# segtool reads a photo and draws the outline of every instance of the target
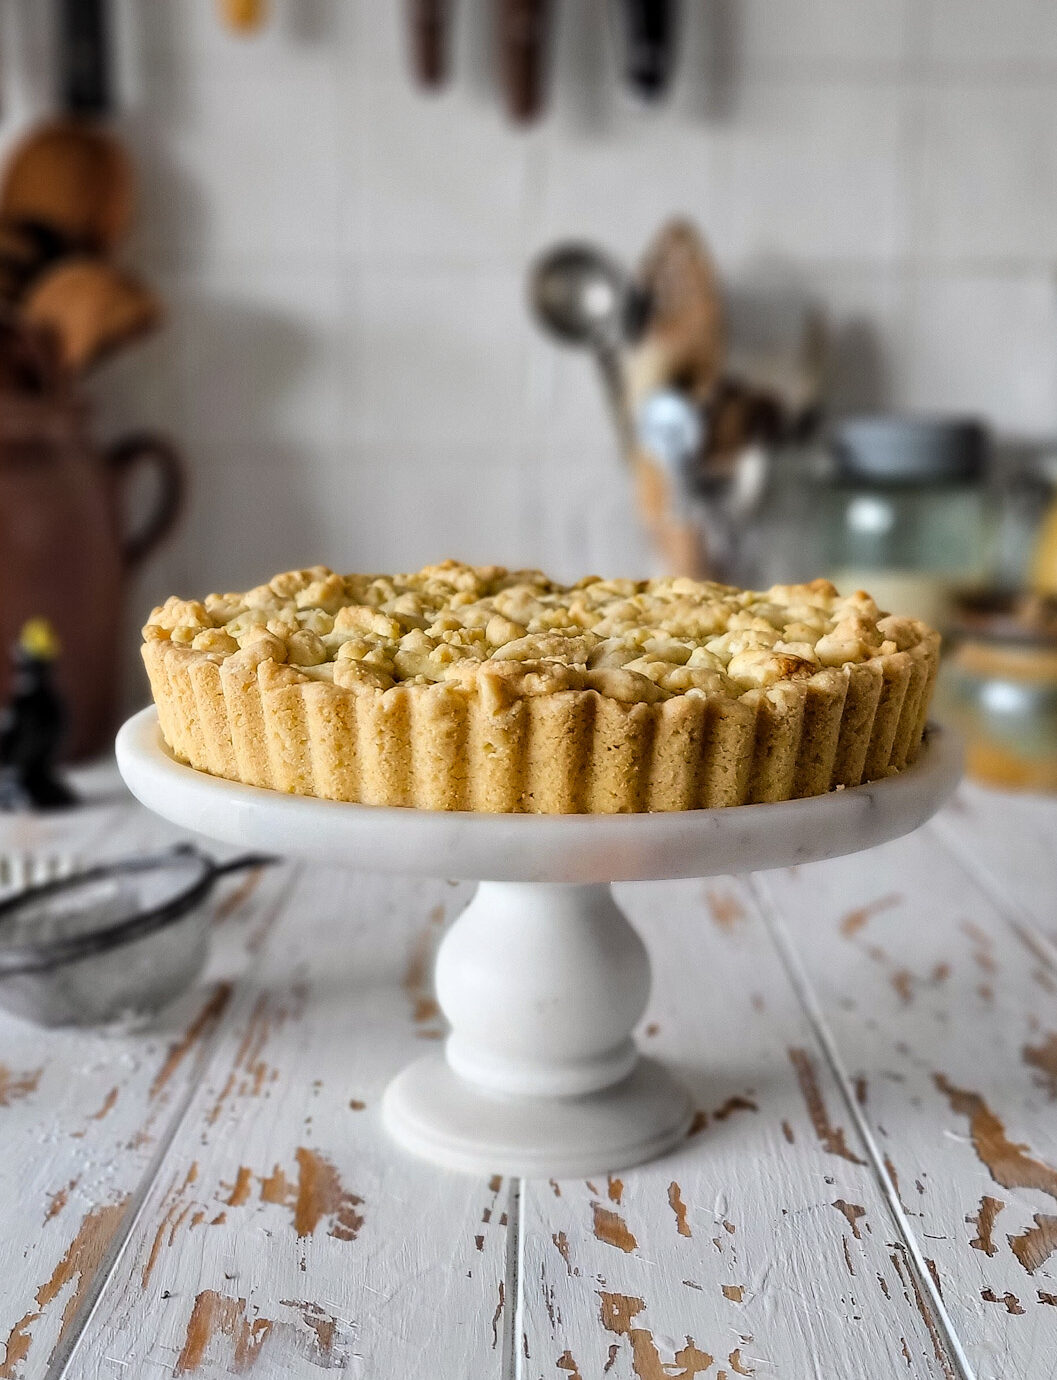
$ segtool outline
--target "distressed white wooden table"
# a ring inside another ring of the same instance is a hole
[[[640,1032],[644,1044],[678,1066],[698,1106],[692,1136],[677,1153],[617,1178],[543,1183],[448,1175],[395,1149],[379,1125],[379,1096],[390,1075],[442,1029],[429,984],[432,952],[471,887],[286,866],[248,877],[217,894],[213,961],[202,983],[150,1031],[129,1037],[46,1031],[0,1016],[0,1377],[311,1376],[328,1369],[371,1380],[485,1380],[489,1377],[629,1380],[919,1376],[1043,1380],[1057,1370],[1057,802],[995,795],[964,785],[949,808],[916,835],[861,855],[739,882],[629,884],[619,894],[654,955],[654,995]],[[93,803],[66,817],[0,820],[0,854],[62,852],[94,860],[165,843],[180,835],[131,801],[108,769],[81,776]]]

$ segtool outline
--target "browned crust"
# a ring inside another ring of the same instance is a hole
[[[919,640],[909,648],[739,696],[682,694],[652,703],[625,703],[592,689],[570,689],[506,700],[473,683],[399,684],[385,690],[314,681],[293,668],[242,654],[226,657],[157,640],[144,643],[143,653],[165,740],[178,759],[219,777],[287,792],[358,803],[490,812],[601,813],[684,810],[799,798],[883,777],[913,761],[920,747],[938,664],[939,636],[919,623]]]

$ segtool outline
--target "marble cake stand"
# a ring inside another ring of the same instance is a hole
[[[811,799],[716,810],[617,816],[492,815],[364,806],[289,795],[227,782],[180,764],[166,749],[152,708],[127,721],[117,737],[117,762],[127,785],[143,804],[171,821],[231,844],[384,872],[478,880],[477,893],[441,943],[436,964],[436,995],[451,1027],[445,1048],[406,1067],[389,1084],[382,1107],[389,1131],[404,1147],[455,1169],[532,1176],[580,1176],[629,1167],[665,1152],[684,1136],[690,1111],[687,1094],[661,1064],[639,1055],[631,1034],[647,1003],[651,981],[646,946],[613,900],[609,883],[750,872],[855,852],[915,830],[947,799],[961,772],[961,750],[950,734],[933,728],[915,765],[895,778]]]

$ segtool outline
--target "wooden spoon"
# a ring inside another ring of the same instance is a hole
[[[111,251],[125,235],[132,219],[135,196],[135,180],[131,163],[122,145],[108,132],[81,120],[59,120],[37,128],[14,150],[0,185],[0,217],[9,222],[46,227],[72,248],[103,252]]]
[[[22,318],[32,326],[51,330],[57,341],[63,366],[73,373],[81,373],[118,348],[153,329],[161,320],[162,310],[158,299],[138,280],[102,260],[86,257],[64,259],[43,273],[31,286],[21,306]]]

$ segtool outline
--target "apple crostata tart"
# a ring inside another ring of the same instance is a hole
[[[405,575],[339,575],[324,567],[287,572],[243,594],[213,594],[200,601],[171,598],[153,612],[144,630],[143,653],[166,742],[175,757],[213,775],[261,787],[363,804],[490,812],[597,813],[686,810],[810,796],[884,777],[912,762],[920,747],[938,660],[939,636],[916,619],[883,614],[863,591],[843,598],[827,580],[754,592],[682,578],[641,581],[588,578],[566,586],[535,572],[446,562]]]

